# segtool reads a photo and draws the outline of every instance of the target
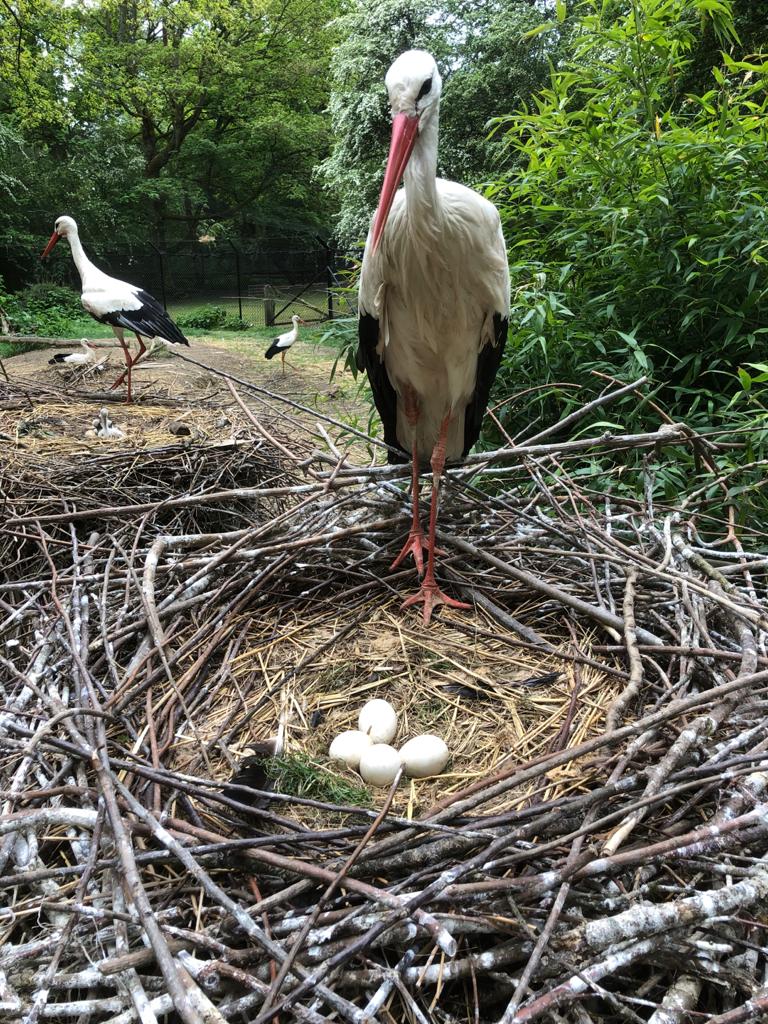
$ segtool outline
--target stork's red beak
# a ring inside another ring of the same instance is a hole
[[[51,252],[58,241],[62,237],[55,230],[41,255],[41,259],[47,257]]]
[[[380,199],[375,218],[372,236],[372,251],[375,252],[383,233],[396,191],[401,181],[416,140],[419,122],[419,116],[399,113],[393,117],[391,144]]]

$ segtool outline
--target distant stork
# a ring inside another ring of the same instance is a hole
[[[42,259],[49,255],[60,238],[66,238],[69,243],[74,261],[81,278],[81,302],[88,313],[99,322],[110,325],[124,352],[126,370],[113,385],[113,390],[127,378],[127,401],[132,402],[131,379],[132,367],[146,351],[143,338],[158,338],[168,343],[189,345],[188,341],[157,300],[141,288],[108,276],[93,265],[86,255],[80,241],[76,222],[71,217],[61,216],[56,220],[53,233],[42,254]],[[139,347],[136,357],[132,358],[129,346],[124,337],[125,330],[135,333]]]
[[[95,347],[92,342],[84,338],[79,342],[85,351],[81,352],[75,351],[70,353],[58,352],[48,361],[49,365],[83,366],[93,363],[95,358]]]
[[[280,335],[272,341],[270,346],[265,353],[265,359],[271,359],[279,353],[281,356],[281,362],[284,374],[285,358],[287,350],[295,343],[298,338],[298,325],[306,323],[299,315],[293,315],[291,319],[293,326],[291,330]]]
[[[413,461],[413,518],[408,540],[391,567],[396,568],[411,552],[420,575],[424,572],[423,548],[427,549],[427,568],[418,593],[405,601],[403,607],[423,602],[423,622],[428,625],[434,606],[470,607],[443,594],[435,579],[435,540],[440,478],[446,462],[462,460],[476,442],[507,337],[510,290],[507,256],[498,212],[488,200],[462,185],[436,177],[439,103],[442,82],[432,55],[415,49],[402,54],[391,66],[385,78],[392,114],[392,138],[379,203],[365,247],[360,282],[358,367],[366,369],[389,449],[389,462]],[[428,542],[419,519],[419,459],[431,458],[433,480]],[[396,192],[402,178],[405,189]]]

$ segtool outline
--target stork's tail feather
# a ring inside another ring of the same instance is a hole
[[[281,351],[281,350],[277,344],[277,342],[273,342],[269,349],[265,353],[265,359],[271,359]]]
[[[60,352],[62,353],[57,353],[48,361],[49,365],[53,365],[59,363],[63,363],[66,359],[71,353],[67,352]]]

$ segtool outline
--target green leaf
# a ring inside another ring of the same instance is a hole
[[[551,20],[541,24],[530,30],[523,33],[522,37],[525,41],[531,39],[548,32],[557,27],[557,22]]]

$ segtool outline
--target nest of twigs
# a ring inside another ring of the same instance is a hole
[[[268,425],[236,394],[237,432],[227,440],[61,453],[54,461],[7,441],[2,454],[0,650],[3,817],[0,836],[0,1005],[6,1017],[106,1022],[182,1020],[500,1021],[551,1020],[742,1021],[763,1013],[768,849],[765,568],[755,528],[745,537],[693,508],[658,508],[646,500],[593,495],[571,474],[586,452],[631,447],[647,450],[649,471],[697,439],[684,426],[668,425],[655,434],[556,442],[551,436],[476,457],[449,475],[441,512],[444,586],[475,605],[473,613],[443,612],[429,629],[398,603],[416,582],[413,570],[387,571],[406,524],[407,470],[375,464],[375,442],[359,437],[342,452],[340,424],[289,433],[285,408]],[[326,759],[327,742],[370,696],[386,696],[399,707],[405,732],[428,729],[445,734],[454,755],[445,776],[373,791]],[[285,756],[265,765],[265,786],[228,785],[255,742],[271,735],[283,723]],[[0,382],[0,406],[24,401],[25,387]]]

